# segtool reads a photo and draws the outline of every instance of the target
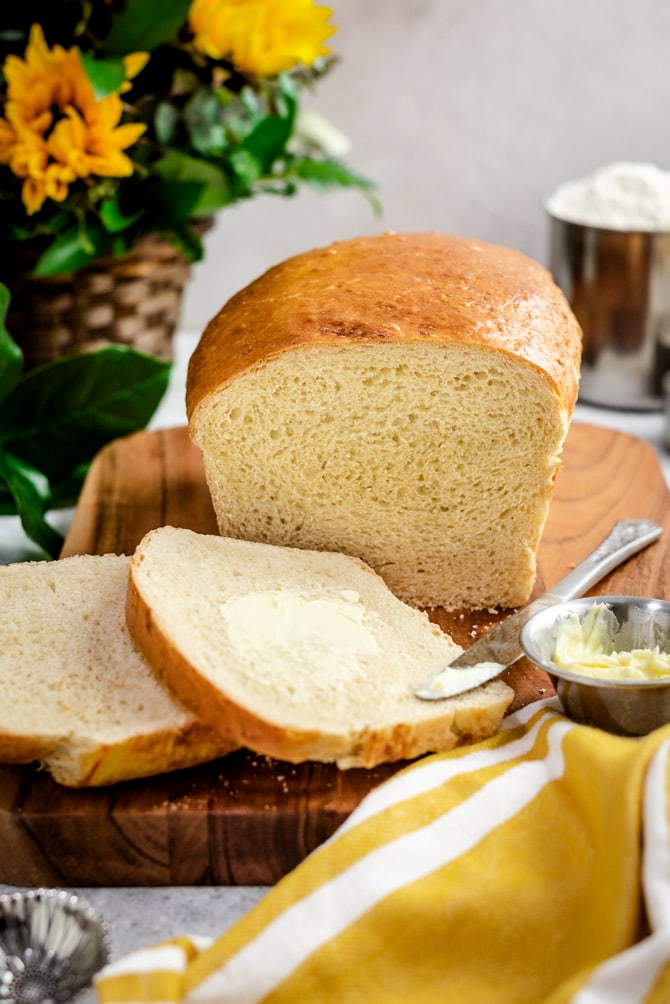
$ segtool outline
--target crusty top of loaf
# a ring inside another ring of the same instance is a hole
[[[433,233],[389,233],[339,242],[301,254],[278,264],[233,297],[209,323],[191,359],[187,383],[187,410],[190,419],[198,405],[212,392],[242,372],[281,352],[305,345],[337,345],[367,342],[465,342],[489,347],[526,361],[547,377],[563,405],[570,413],[576,400],[581,349],[581,330],[565,299],[545,268],[517,251],[479,241]]]

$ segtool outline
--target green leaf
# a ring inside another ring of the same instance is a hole
[[[23,224],[9,221],[5,219],[0,219],[0,242],[4,243],[6,242],[20,240],[30,236],[29,227]]]
[[[56,509],[75,505],[79,497],[86,476],[90,467],[90,462],[84,462],[75,468],[60,482],[51,484],[50,509]]]
[[[167,182],[176,182],[180,184],[190,184],[197,183],[200,187],[200,192],[196,202],[189,209],[189,215],[209,215],[233,201],[228,178],[220,168],[210,162],[197,159],[188,155],[174,151],[161,158],[154,166],[155,173]]]
[[[150,215],[160,221],[161,230],[168,230],[174,226],[185,222],[197,215],[197,208],[204,192],[205,186],[201,181],[193,180],[162,180],[155,180],[145,193],[145,204]]]
[[[374,193],[375,186],[370,180],[353,172],[339,162],[332,160],[322,160],[305,157],[296,160],[291,167],[291,171],[302,180],[319,189],[327,188],[335,186],[356,188],[363,192],[377,214],[381,213],[381,204]]]
[[[282,118],[275,116],[268,116],[261,120],[244,140],[243,147],[258,163],[262,174],[269,173],[274,162],[283,155],[293,130],[293,117]]]
[[[369,180],[352,172],[338,161],[305,157],[296,160],[292,168],[295,173],[304,180],[316,185],[329,186],[334,185],[370,189],[374,186]]]
[[[0,283],[0,400],[1,402],[18,382],[20,378],[23,366],[23,352],[11,337],[6,327],[6,317],[10,299],[10,293],[6,286]]]
[[[104,200],[100,205],[100,217],[106,231],[111,234],[119,233],[127,229],[145,214],[142,210],[126,216],[122,211],[118,202],[118,198]]]
[[[234,172],[238,183],[244,188],[251,188],[255,182],[261,178],[263,173],[261,165],[257,159],[251,152],[244,148],[241,148],[232,152],[229,158],[230,165]]]
[[[193,149],[206,156],[219,153],[229,145],[226,125],[224,125],[224,117],[234,120],[233,109],[229,107],[225,109],[219,95],[201,87],[193,95],[184,109],[184,121],[187,129],[189,141]],[[239,101],[235,107],[243,108]]]
[[[174,139],[179,117],[176,109],[169,101],[162,101],[157,105],[154,117],[154,128],[157,140],[162,146],[168,146]]]
[[[7,486],[11,493],[24,530],[28,537],[37,544],[51,557],[57,557],[62,547],[63,538],[47,521],[45,515],[50,496],[50,487],[48,479],[41,472],[9,452],[0,449],[0,478]]]
[[[106,55],[124,55],[137,51],[151,51],[176,36],[185,21],[191,0],[131,0],[116,19],[104,47]]]
[[[0,405],[0,443],[24,462],[44,473],[52,483],[62,482],[78,464],[86,463],[109,441],[136,431],[148,423],[164,393],[169,379],[170,364],[131,349],[114,346],[65,358],[30,371]]]
[[[77,227],[72,227],[63,233],[52,242],[38,260],[33,273],[37,276],[44,276],[62,274],[77,270],[91,260],[108,250],[110,243],[109,237],[101,226],[90,226],[84,232]]]
[[[125,67],[122,58],[98,59],[85,52],[80,52],[80,57],[89,81],[92,85],[97,101],[113,93],[117,92],[126,79]]]
[[[284,72],[278,76],[278,92],[275,100],[278,114],[284,117],[290,117],[293,122],[297,113],[300,90],[300,84],[290,73]]]
[[[204,256],[204,246],[201,238],[190,226],[176,226],[171,234],[172,240],[180,249],[185,259],[189,262],[194,263],[203,260]]]

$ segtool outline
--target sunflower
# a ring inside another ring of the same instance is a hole
[[[193,0],[189,9],[189,24],[194,34],[194,46],[212,59],[230,59],[241,72],[261,76],[272,76],[301,64],[311,66],[319,56],[327,55],[330,50],[323,43],[337,30],[327,24],[333,12],[328,8],[314,5],[313,0]]]
[[[140,124],[119,125],[123,109],[121,98],[115,93],[98,100],[86,75],[77,47],[66,50],[57,44],[52,50],[47,46],[41,27],[35,23],[32,27],[24,59],[14,55],[7,56],[4,69],[7,86],[7,98],[4,119],[0,118],[0,163],[8,165],[13,174],[23,179],[22,200],[29,216],[39,211],[47,198],[63,202],[74,180],[91,177],[124,177],[133,174],[133,162],[122,151],[134,144],[146,128]]]

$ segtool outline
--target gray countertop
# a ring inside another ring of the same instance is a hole
[[[72,888],[68,890],[82,897],[110,927],[114,958],[119,958],[134,950],[180,934],[189,934],[214,937],[224,931],[253,907],[267,892],[266,887],[176,887]],[[20,892],[22,887],[0,884],[0,895]]]
[[[114,956],[121,956],[134,949],[180,933],[198,934],[212,937],[218,935],[253,907],[267,893],[265,887],[193,887],[143,888],[97,888],[73,890],[83,896],[111,926]],[[665,420],[662,412],[630,412],[605,409],[578,404],[575,414],[575,421],[611,427],[646,439],[656,450],[666,479],[670,485],[670,456],[664,448]],[[152,423],[152,427],[169,427],[185,423],[184,392],[186,366],[197,337],[184,332],[177,338],[175,362],[170,388]],[[40,557],[23,535],[17,519],[0,517],[0,563]],[[71,512],[55,514],[54,520],[62,530],[67,528]],[[0,892],[15,892],[15,887],[0,885]]]

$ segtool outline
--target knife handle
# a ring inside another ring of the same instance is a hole
[[[646,519],[626,519],[617,522],[601,544],[561,580],[552,587],[542,598],[560,602],[580,597],[590,588],[599,582],[602,578],[628,558],[646,547],[660,537],[663,528]]]
[[[604,540],[581,562],[548,592],[535,599],[528,606],[509,616],[449,664],[456,671],[450,686],[437,683],[439,673],[419,686],[414,693],[422,700],[438,700],[467,691],[499,674],[500,670],[516,661],[523,653],[519,640],[520,629],[533,614],[548,606],[579,597],[621,563],[659,538],[663,529],[647,519],[628,519],[617,522]],[[476,668],[479,672],[474,677],[471,672]]]

